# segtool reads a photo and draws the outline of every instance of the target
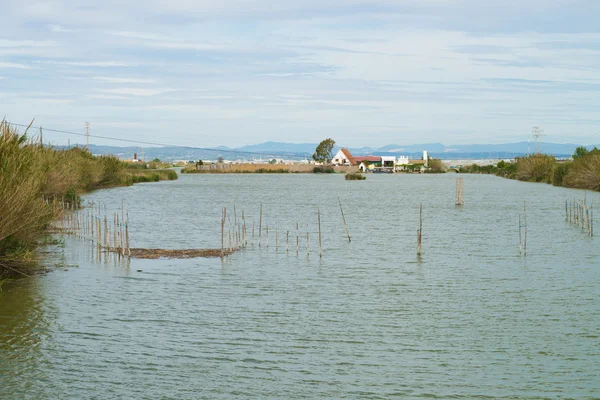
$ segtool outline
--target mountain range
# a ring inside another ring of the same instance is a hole
[[[348,148],[355,155],[407,155],[411,157],[421,157],[423,150],[427,150],[431,157],[446,159],[474,159],[497,158],[512,158],[537,152],[541,152],[559,157],[569,157],[580,144],[570,143],[563,144],[553,143],[543,143],[517,142],[516,143],[447,145],[440,143],[430,143],[407,145],[391,144],[379,147]],[[318,143],[296,143],[270,142],[233,148],[224,146],[212,148],[188,147],[147,147],[143,149],[143,156],[145,160],[157,158],[164,160],[215,160],[219,157],[230,160],[271,159],[271,158],[298,159],[310,158]],[[124,159],[131,159],[134,153],[138,153],[138,158],[142,157],[142,148],[133,146],[122,147],[95,145],[89,145],[93,154],[112,154]],[[334,152],[340,148],[336,147]],[[591,148],[595,146],[585,146]]]

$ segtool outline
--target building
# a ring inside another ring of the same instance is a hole
[[[341,148],[335,155],[332,160],[332,165],[337,166],[348,166],[355,165],[358,163],[357,162],[347,148]]]

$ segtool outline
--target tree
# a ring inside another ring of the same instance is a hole
[[[224,158],[221,156],[219,156],[217,160],[218,163],[222,163],[224,162]]]
[[[158,158],[156,158],[152,160],[152,162],[157,163],[161,162],[160,161],[160,159]]]
[[[335,140],[329,138],[320,142],[320,143],[316,148],[315,152],[312,157],[313,157],[314,161],[324,163],[329,163],[333,156],[332,152],[335,145]]]
[[[273,159],[269,161],[269,164],[276,164],[277,162],[277,160],[275,159]]]
[[[585,155],[589,153],[588,152],[587,148],[583,146],[580,146],[576,148],[574,153],[572,157],[574,158],[572,159],[576,159]]]

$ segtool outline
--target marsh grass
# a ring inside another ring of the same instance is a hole
[[[158,180],[178,178],[174,170],[130,170],[127,164],[112,156],[95,157],[87,151],[77,148],[66,150],[58,150],[51,147],[43,147],[29,140],[26,131],[22,134],[4,120],[0,124],[0,276],[10,271],[35,262],[36,254],[35,249],[41,242],[51,221],[59,215],[59,202],[79,203],[81,194],[97,189],[109,187],[130,185],[137,182],[154,182]]]

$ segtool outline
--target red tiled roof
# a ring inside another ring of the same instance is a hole
[[[364,162],[381,162],[381,157],[375,156],[360,156],[358,157],[354,157],[357,163]]]
[[[350,153],[348,149],[342,148],[341,150],[342,152],[349,161],[350,164],[352,165],[356,164],[355,156],[354,158],[351,153]]]

